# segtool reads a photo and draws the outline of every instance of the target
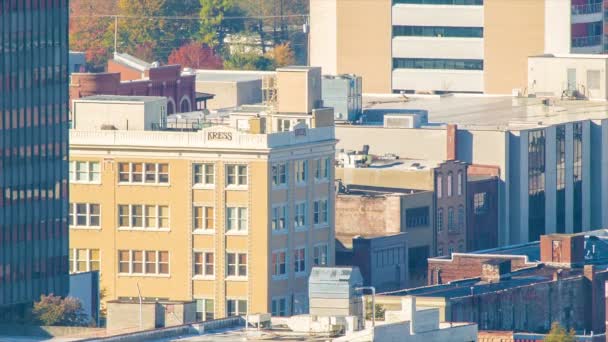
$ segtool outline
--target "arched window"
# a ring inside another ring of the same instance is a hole
[[[442,176],[441,174],[437,174],[436,179],[436,191],[437,197],[438,199],[442,198]]]
[[[461,231],[462,231],[464,227],[465,215],[464,208],[461,204],[458,209],[458,230]]]
[[[463,173],[462,171],[458,171],[457,178],[457,192],[458,196],[461,196],[463,191]]]
[[[453,173],[449,172],[447,178],[447,196],[450,197],[452,196],[452,185],[453,187],[452,178],[452,174]]]
[[[436,224],[437,228],[437,232],[441,232],[443,228],[443,208],[439,208],[437,211]]]
[[[449,207],[448,210],[448,231],[454,231],[455,229],[454,215],[454,211],[452,207]]]
[[[180,102],[180,112],[184,113],[191,112],[191,105],[190,101],[187,96],[183,96]]]
[[[170,115],[175,113],[175,104],[172,99],[168,99],[167,106],[167,114]]]

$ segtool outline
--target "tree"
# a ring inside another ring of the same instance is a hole
[[[385,318],[385,309],[379,304],[375,304],[375,316],[376,320],[384,320]],[[366,320],[372,320],[372,305],[371,301],[366,301]]]
[[[77,299],[72,297],[63,298],[51,294],[48,296],[42,295],[40,301],[35,303],[32,311],[33,317],[39,324],[46,325],[77,326],[85,326],[89,324],[87,317],[82,308],[81,302]]]
[[[187,67],[195,69],[223,69],[223,62],[221,58],[215,54],[215,52],[209,47],[203,44],[195,42],[192,42],[181,47],[173,51],[168,58],[168,63],[173,64],[179,64],[183,67]]]
[[[266,54],[268,58],[273,59],[275,67],[281,67],[291,65],[293,65],[295,62],[294,54],[290,47],[290,43],[286,43],[275,46],[273,50],[270,51]]]
[[[254,51],[245,51],[242,47],[238,47],[226,60],[225,58],[224,67],[225,69],[240,70],[274,70],[275,68],[274,61],[266,56],[261,55]]]
[[[557,322],[553,322],[551,329],[549,333],[544,340],[547,342],[575,342],[575,331],[571,328],[569,332]]]
[[[235,17],[242,16],[242,12],[234,4],[234,0],[200,0],[201,8],[199,14],[201,19],[200,23],[199,38],[201,42],[221,52],[223,51],[223,44],[225,36],[230,32],[235,32],[242,29],[242,20],[225,20],[225,16]]]

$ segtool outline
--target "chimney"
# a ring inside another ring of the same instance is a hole
[[[446,129],[447,139],[447,147],[446,160],[457,160],[457,125],[453,124],[448,124]]]
[[[489,260],[483,263],[482,264],[481,280],[487,282],[492,283],[499,282],[502,280],[511,278],[511,260],[492,259],[494,260]]]
[[[583,235],[561,234],[542,235],[540,241],[541,262],[551,266],[568,268],[575,267],[581,267],[584,263],[584,255],[585,251],[584,244],[585,238]]]

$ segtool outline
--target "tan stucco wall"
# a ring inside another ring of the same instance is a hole
[[[336,179],[339,179],[346,184],[353,184],[382,187],[425,190],[434,190],[433,181],[433,173],[431,169],[424,171],[394,170],[390,170],[375,168],[336,168]]]
[[[513,88],[525,89],[527,83],[527,56],[536,55],[544,53],[545,29],[545,0],[485,0],[484,5],[484,81],[485,93],[492,94],[511,94]]]
[[[392,92],[391,78],[392,62],[391,41],[392,35],[391,0],[338,0],[337,7],[337,73],[352,73],[362,76],[363,92],[368,93],[388,93]]]

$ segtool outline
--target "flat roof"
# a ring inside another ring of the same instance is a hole
[[[253,71],[227,70],[196,70],[196,82],[244,82],[248,81],[261,80],[265,76],[271,76],[276,74],[275,72]]]
[[[540,55],[536,55],[528,57],[531,58],[563,58],[584,59],[608,59],[608,55],[598,54],[542,54]]]
[[[74,101],[97,101],[120,102],[154,102],[159,100],[166,99],[165,97],[155,96],[133,96],[111,95],[94,95],[90,96],[84,97]]]
[[[470,94],[451,94],[447,96],[431,95],[363,95],[363,109],[396,109],[427,110],[429,124],[446,123],[458,124],[461,128],[476,129],[522,129],[567,122],[608,118],[608,101],[571,100],[553,100],[554,105],[548,106],[544,104],[541,98],[529,98],[506,96],[474,95]]]
[[[339,191],[339,195],[355,195],[353,196],[362,195],[376,195],[380,196],[387,195],[408,195],[423,192],[430,192],[430,190],[411,189],[399,188],[386,187],[374,186],[370,186],[355,184],[351,184],[343,183],[344,186],[348,188],[348,192]]]

